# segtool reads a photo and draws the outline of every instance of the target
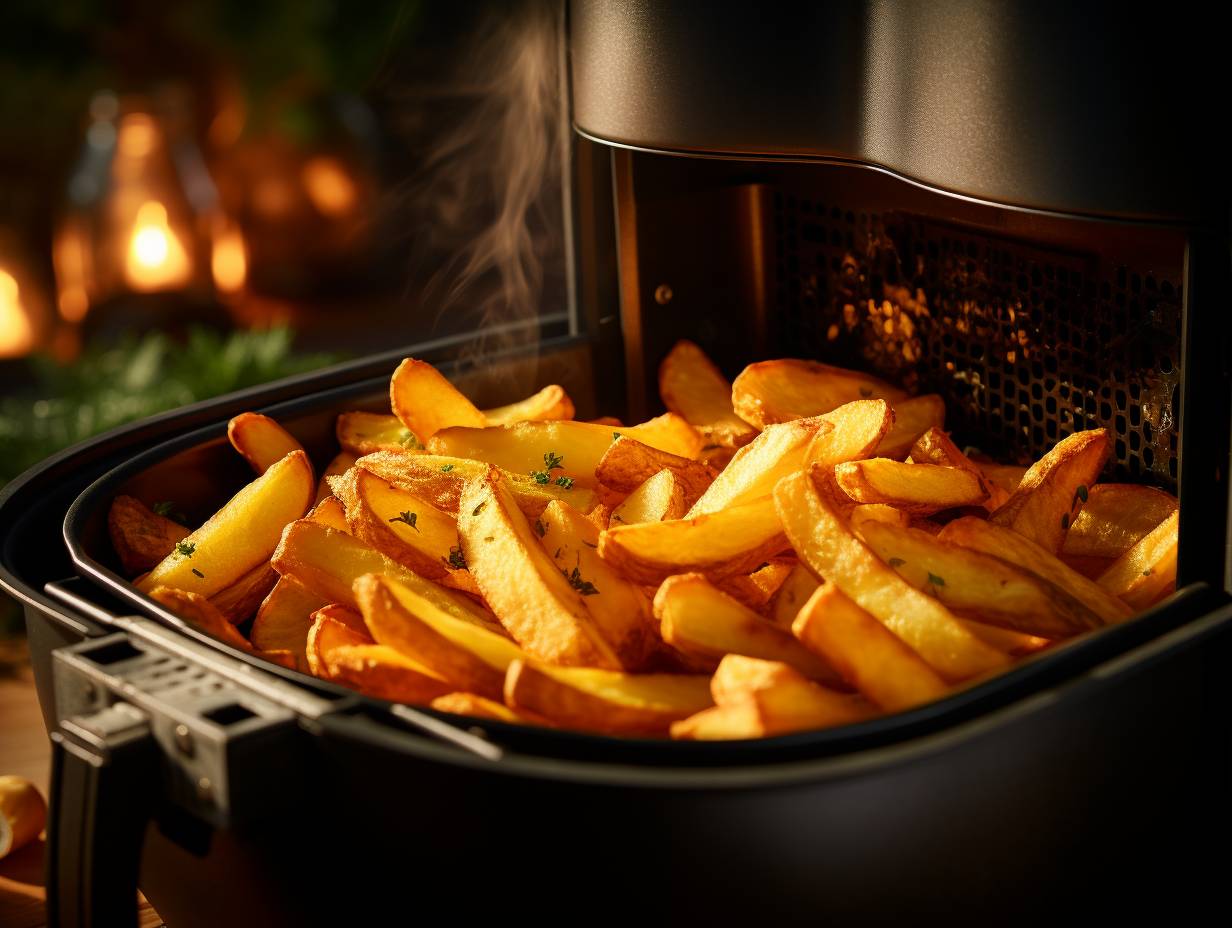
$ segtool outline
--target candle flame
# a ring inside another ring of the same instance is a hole
[[[165,207],[157,201],[147,201],[139,209],[135,220],[126,263],[126,274],[130,287],[140,291],[152,291],[169,289],[186,284],[190,275],[189,259],[181,242],[169,225]]]
[[[226,226],[216,234],[213,246],[212,261],[212,271],[215,283],[219,291],[226,293],[233,293],[242,289],[246,281],[247,273],[247,251],[242,232],[235,226]]]
[[[20,289],[16,278],[6,270],[0,268],[0,356],[17,357],[28,353],[34,343],[34,329],[28,314],[20,299]]]

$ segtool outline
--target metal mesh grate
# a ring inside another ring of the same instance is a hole
[[[777,261],[775,318],[785,327],[778,337],[804,355],[873,371],[916,392],[937,392],[947,400],[947,426],[957,437],[997,456],[1027,464],[1074,431],[1103,426],[1113,435],[1112,477],[1176,488],[1177,409],[1180,362],[1181,295],[1179,282],[1118,266],[1096,255],[1051,250],[907,214],[869,214],[778,192],[774,204]]]

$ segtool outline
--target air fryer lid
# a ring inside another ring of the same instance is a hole
[[[1031,0],[964,0],[907,4],[886,0],[817,3],[723,4],[654,0],[571,0],[570,29],[574,121],[580,131],[600,140],[649,149],[709,154],[853,160],[879,166],[932,186],[999,203],[1079,213],[1227,222],[1228,185],[1210,139],[1210,94],[1228,87],[1214,29],[1172,7],[1145,19],[1127,7]]]

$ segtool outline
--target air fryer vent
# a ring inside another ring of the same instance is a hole
[[[1180,378],[1181,291],[1178,282],[1110,263],[1097,255],[1054,251],[907,214],[868,214],[779,193],[774,204],[777,251],[777,319],[787,326],[778,339],[800,346],[800,354],[874,371],[917,392],[936,392],[947,398],[947,427],[958,438],[997,456],[1027,463],[1076,430],[1104,426],[1113,434],[1112,477],[1176,488],[1178,439],[1175,416]]]

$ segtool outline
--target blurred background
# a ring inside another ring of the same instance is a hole
[[[118,424],[235,389],[439,335],[475,332],[476,359],[501,322],[566,313],[560,153],[560,7],[556,2],[245,0],[7,0],[0,12],[0,486],[51,453]],[[0,604],[0,640],[18,635],[20,612],[9,602]]]

